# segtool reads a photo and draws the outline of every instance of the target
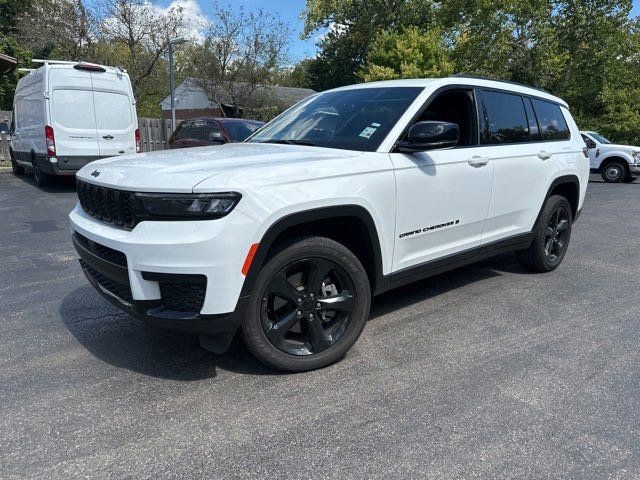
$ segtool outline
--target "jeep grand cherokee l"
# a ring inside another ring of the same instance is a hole
[[[242,143],[154,153],[97,161],[77,172],[79,203],[70,214],[73,241],[90,284],[114,304],[152,324],[200,334],[208,348],[223,352],[240,329],[250,350],[261,361],[280,370],[300,371],[323,367],[343,357],[361,334],[368,316],[372,296],[431,275],[507,251],[515,251],[520,262],[531,271],[548,272],[558,267],[567,252],[573,223],[581,211],[590,170],[580,133],[565,102],[545,92],[515,84],[474,78],[456,77],[439,79],[403,80],[347,86],[312,96],[283,113]]]

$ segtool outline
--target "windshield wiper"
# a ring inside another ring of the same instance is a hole
[[[275,139],[273,140],[266,140],[258,142],[260,143],[265,143],[282,144],[297,145],[310,146],[314,146],[317,144],[310,142],[301,140],[291,139]]]

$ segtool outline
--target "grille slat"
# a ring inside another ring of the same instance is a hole
[[[113,249],[95,242],[76,232],[74,234],[77,241],[95,255],[102,259],[120,266],[127,268],[127,261],[124,253]]]
[[[120,299],[130,304],[133,304],[133,298],[131,292],[130,286],[121,284],[114,281],[92,268],[92,267],[82,260],[80,259],[83,269],[105,289]]]
[[[202,279],[196,282],[183,283],[175,282],[159,282],[160,291],[162,300],[161,300],[163,307],[169,310],[186,313],[188,312],[199,313],[203,306],[206,290],[206,277],[203,276]]]
[[[133,229],[138,222],[135,213],[135,198],[134,193],[91,184],[77,180],[77,187],[78,198],[83,209],[86,213],[107,223],[111,223],[119,227],[127,229]]]

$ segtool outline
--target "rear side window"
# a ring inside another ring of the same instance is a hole
[[[191,139],[201,140],[205,140],[209,137],[206,133],[206,123],[203,121],[197,121],[192,123],[191,127],[190,136]]]
[[[483,91],[482,94],[480,121],[481,125],[480,138],[482,144],[503,144],[527,142],[530,141],[529,132],[529,126],[522,98],[518,95],[488,91]]]
[[[97,126],[98,130],[108,130],[121,131],[129,129],[133,126],[133,120],[131,100],[128,96],[123,94],[99,91],[94,91],[94,99],[95,105]]]
[[[543,141],[566,140],[570,138],[570,132],[559,105],[545,101],[536,99],[532,99],[533,106],[540,128],[541,137]]]

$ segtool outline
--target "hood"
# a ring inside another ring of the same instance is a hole
[[[358,152],[305,146],[249,143],[236,143],[224,145],[162,151],[116,157],[95,161],[85,166],[77,173],[77,177],[92,183],[125,190],[167,192],[191,192],[198,183],[226,171],[255,166],[279,165],[314,160],[335,159],[362,155]]]
[[[609,144],[600,144],[599,148],[601,149],[614,150],[629,151],[628,152],[636,151],[640,151],[640,147],[631,146],[627,145]]]

